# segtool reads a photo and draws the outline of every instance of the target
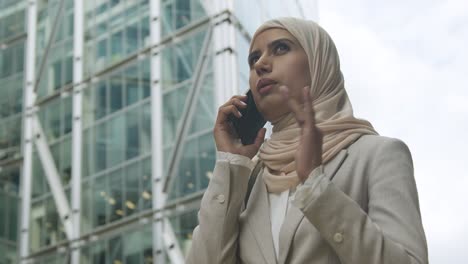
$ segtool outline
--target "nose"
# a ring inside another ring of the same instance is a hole
[[[272,67],[271,63],[267,57],[268,56],[264,55],[260,57],[254,65],[254,68],[258,76],[261,76],[267,73],[270,73],[272,69]]]

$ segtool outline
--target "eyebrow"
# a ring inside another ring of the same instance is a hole
[[[291,40],[287,38],[279,38],[281,39],[277,39],[271,42],[267,45],[268,49],[270,49],[274,46],[281,42],[285,41],[290,43],[294,45],[295,43]],[[252,51],[249,55],[247,59],[249,64],[252,56],[257,55],[261,52],[257,49],[257,50]]]

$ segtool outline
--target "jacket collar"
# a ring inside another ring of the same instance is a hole
[[[256,182],[249,198],[246,210],[247,220],[248,225],[254,235],[255,238],[267,263],[277,264],[274,248],[271,230],[271,221],[270,217],[268,195],[265,184],[261,178],[263,172],[263,168],[257,176]]]
[[[289,249],[293,240],[293,238],[300,223],[304,217],[304,215],[299,209],[292,205],[289,205],[290,207],[280,230],[279,237],[279,259],[278,264],[286,263],[286,259],[288,255]],[[324,165],[324,173],[329,178],[330,182],[334,176],[346,157],[347,155],[347,150],[345,149],[338,152],[337,156],[328,163]]]

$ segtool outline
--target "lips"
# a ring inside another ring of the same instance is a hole
[[[277,82],[271,79],[267,78],[261,78],[263,79],[259,79],[257,83],[257,90],[260,94],[264,94],[266,93],[273,88],[273,87]]]

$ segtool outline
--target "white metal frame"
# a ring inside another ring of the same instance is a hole
[[[72,114],[73,118],[72,125],[72,170],[71,193],[72,212],[73,232],[73,239],[71,247],[71,264],[80,264],[80,249],[78,239],[80,238],[81,216],[81,202],[82,170],[81,166],[82,162],[82,92],[84,87],[83,80],[83,65],[84,25],[84,10],[83,1],[74,1],[74,34],[73,39],[74,47],[73,84],[74,82],[73,97],[73,107]]]
[[[26,51],[24,98],[23,145],[23,164],[21,186],[21,194],[22,198],[21,203],[21,219],[20,248],[19,253],[21,263],[29,263],[25,260],[29,254],[29,240],[30,234],[29,229],[31,205],[32,170],[33,133],[32,128],[32,117],[35,111],[34,107],[35,95],[34,91],[35,75],[35,65],[34,60],[35,56],[36,34],[36,27],[37,5],[36,0],[30,0],[27,9],[27,30]]]
[[[237,65],[236,52],[235,28],[230,17],[234,10],[234,4],[233,0],[218,1],[212,0],[213,14],[210,14],[211,17],[222,14],[225,16],[221,21],[216,23],[214,28],[213,37],[215,55],[214,60],[214,77],[216,105],[218,107],[223,104],[233,95],[239,93]]]
[[[159,234],[163,234],[163,216],[162,212],[165,203],[166,197],[163,191],[163,168],[162,133],[163,118],[162,109],[162,91],[160,82],[161,62],[161,57],[157,46],[160,42],[161,38],[160,26],[161,22],[160,11],[160,1],[150,1],[150,44],[152,48],[150,52],[151,86],[151,111],[152,145],[152,204],[154,213],[153,215],[152,228],[153,250],[153,263],[165,263],[165,257],[163,252],[164,244],[162,238]]]

